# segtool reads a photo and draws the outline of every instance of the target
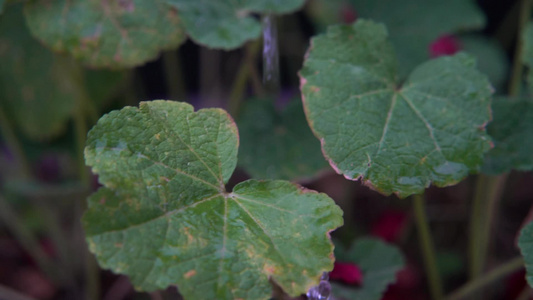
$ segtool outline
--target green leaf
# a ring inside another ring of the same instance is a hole
[[[365,238],[361,238],[356,241],[349,250],[334,250],[338,261],[349,262],[356,264],[361,270],[363,274],[363,282],[361,286],[352,288],[337,284],[332,284],[332,291],[334,296],[339,299],[358,300],[380,300],[388,285],[396,281],[396,273],[404,267],[404,258],[398,248],[377,239]]]
[[[391,41],[398,54],[399,72],[402,78],[410,72],[419,64],[429,58],[428,48],[431,42],[444,34],[454,33],[459,30],[483,28],[485,22],[485,18],[482,12],[472,0],[452,0],[448,1],[432,0],[412,0],[400,1],[378,0],[351,0],[360,17],[369,18],[384,23],[389,30]]]
[[[247,0],[243,1],[221,0],[214,1],[210,0],[164,0],[168,3],[175,6],[178,10],[190,37],[198,43],[213,48],[218,48],[228,50],[240,47],[247,41],[258,38],[261,32],[261,24],[251,13],[264,13],[271,12],[279,14],[292,12],[302,7],[306,0]]]
[[[239,153],[239,165],[249,173],[253,178],[264,179],[296,179],[309,178],[315,176],[317,172],[327,167],[327,163],[321,153],[320,144],[313,135],[308,126],[305,117],[301,101],[297,100],[290,101],[283,111],[279,112],[274,106],[272,99],[252,99],[247,101],[238,123],[240,130],[241,149]]]
[[[495,98],[492,104],[493,120],[488,126],[487,130],[493,141],[495,147],[487,153],[482,171],[487,174],[495,175],[511,171],[512,170],[528,171],[533,169],[533,100],[527,98],[515,99],[503,97]]]
[[[480,34],[471,34],[467,35],[458,36],[463,50],[473,55],[477,58],[478,68],[480,71],[488,76],[490,81],[498,91],[503,90],[507,82],[507,77],[509,70],[509,61],[505,52],[499,44],[494,40],[488,38]]]
[[[310,191],[285,181],[248,181],[238,184],[232,192],[225,192],[225,185],[234,170],[237,160],[238,135],[236,126],[226,112],[220,109],[203,109],[195,112],[189,104],[167,101],[141,102],[140,108],[128,107],[104,116],[90,132],[85,153],[87,162],[105,186],[90,197],[88,210],[83,219],[89,246],[103,267],[129,276],[137,289],[148,290],[160,289],[176,284],[185,299],[268,299],[271,291],[269,279],[275,280],[288,294],[296,296],[303,293],[316,284],[323,271],[331,270],[333,257],[329,232],[342,225],[342,212],[327,195]]]
[[[533,288],[533,222],[523,227],[519,236],[518,245],[520,249],[521,253],[524,258],[526,271],[526,279],[529,285]]]
[[[396,60],[384,26],[368,21],[361,20],[351,26],[334,26],[329,28],[328,33],[314,38],[300,74],[304,106],[310,126],[322,143],[323,153],[337,172],[352,180],[363,179],[364,183],[385,194],[395,193],[402,197],[421,192],[432,182],[438,186],[454,185],[481,165],[483,155],[490,147],[489,139],[485,132],[484,126],[490,119],[490,105],[491,87],[486,77],[475,69],[475,63],[472,58],[464,54],[432,60],[418,67],[401,87],[397,86]]]
[[[27,22],[32,32],[36,37],[55,51],[68,52],[85,64],[93,67],[122,68],[133,67],[154,59],[159,55],[160,51],[177,48],[185,39],[184,31],[177,10],[160,0],[152,1],[134,0],[112,1],[86,0],[82,1],[56,0],[52,1],[42,0],[35,0],[27,3],[25,10]]]
[[[79,88],[73,80],[63,63],[65,59],[54,55],[33,39],[27,30],[22,13],[22,6],[13,4],[0,18],[0,78],[0,106],[24,134],[33,139],[39,140],[53,137],[62,132],[76,104],[75,100],[79,95]]]
[[[528,75],[528,82],[531,90],[533,93],[533,21],[530,21],[523,33],[522,38],[524,42],[524,55],[523,53],[524,60],[524,64],[529,68]]]

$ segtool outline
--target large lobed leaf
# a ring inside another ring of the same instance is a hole
[[[170,285],[178,285],[180,291],[186,299],[268,299],[271,290],[269,279],[275,280],[287,293],[295,296],[305,292],[316,283],[322,272],[332,269],[332,246],[328,233],[342,224],[342,212],[329,197],[283,181],[248,181],[238,184],[232,192],[225,192],[225,185],[234,170],[237,160],[238,135],[236,126],[225,111],[218,109],[202,109],[195,113],[189,104],[167,101],[142,102],[140,108],[128,107],[104,116],[90,132],[85,153],[87,162],[105,186],[90,197],[88,210],[83,219],[89,245],[103,267],[129,276],[137,289],[150,290],[165,288]]]
[[[219,48],[229,50],[242,46],[247,41],[259,37],[261,30],[261,23],[251,14],[256,13],[268,13],[270,12],[278,14],[292,12],[302,7],[306,0],[243,0],[239,1],[225,0],[164,0],[168,3],[174,6],[178,9],[180,16],[183,20],[187,31],[191,38],[200,44],[213,48]]]
[[[526,98],[518,98],[516,99],[504,97],[495,98],[492,104],[492,108],[494,117],[487,130],[493,140],[494,148],[487,153],[482,171],[487,174],[496,175],[514,170],[528,171],[533,169],[533,100]]]
[[[389,285],[395,282],[396,278],[396,273],[404,267],[404,260],[403,256],[398,248],[377,239],[367,238],[361,238],[354,242],[350,249],[346,250],[342,249],[335,249],[336,258],[340,261],[355,263],[361,270],[363,274],[363,282],[360,287],[348,287],[338,284],[332,284],[332,292],[336,299],[363,300],[380,300]]]
[[[285,179],[289,180],[310,178],[318,174],[317,172],[327,167],[327,163],[322,155],[319,142],[315,138],[307,125],[301,101],[297,99],[290,101],[282,111],[277,111],[272,99],[250,99],[246,103],[238,123],[240,130],[241,149],[239,153],[239,165],[247,171],[253,178],[274,179]]]
[[[97,67],[120,68],[137,66],[157,57],[160,51],[176,48],[185,40],[185,33],[176,9],[160,0],[149,1],[139,0],[56,0],[52,1],[44,0],[34,0],[28,2],[25,8],[27,22],[33,34],[46,45],[57,51],[68,52],[89,66]]]
[[[362,178],[366,184],[385,194],[395,193],[402,197],[421,192],[432,182],[438,186],[445,186],[457,183],[470,172],[478,169],[482,162],[483,155],[490,147],[489,139],[485,132],[485,125],[490,119],[490,98],[492,89],[486,77],[475,69],[475,63],[472,58],[464,54],[432,60],[416,68],[401,88],[397,85],[396,60],[384,26],[369,21],[361,20],[351,26],[331,26],[327,33],[314,38],[300,74],[304,106],[311,128],[322,143],[323,152],[337,172],[349,179],[356,180]]]
[[[429,58],[428,45],[442,34],[447,34],[466,29],[479,28],[483,27],[485,20],[483,13],[476,5],[474,0],[451,0],[447,1],[433,0],[408,0],[400,1],[378,0],[350,0],[357,11],[358,16],[385,23],[390,32],[390,39],[398,54],[399,72],[402,78],[410,72],[419,64]]]

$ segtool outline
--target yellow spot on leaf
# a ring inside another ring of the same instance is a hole
[[[155,135],[155,138],[158,140],[160,140],[160,134],[159,133]]]

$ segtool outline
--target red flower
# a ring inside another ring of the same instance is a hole
[[[459,41],[455,37],[451,35],[443,35],[431,43],[429,47],[430,57],[434,58],[447,55],[452,55],[456,53],[461,50],[461,46]]]
[[[345,262],[335,262],[334,269],[330,272],[329,276],[331,280],[336,280],[341,281],[347,284],[354,285],[362,285],[363,276],[362,272],[356,264]]]

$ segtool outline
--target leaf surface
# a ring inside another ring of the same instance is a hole
[[[159,0],[152,1],[134,0],[110,1],[91,0],[83,1],[57,0],[53,1],[41,0],[27,2],[25,9],[26,19],[31,31],[36,37],[55,51],[68,52],[88,66],[103,68],[125,68],[137,66],[156,58],[161,51],[177,48],[186,38],[182,24],[176,9]]]
[[[349,250],[339,249],[336,248],[335,254],[338,261],[349,262],[356,264],[363,273],[363,282],[360,287],[347,287],[336,283],[332,284],[332,291],[334,296],[339,299],[358,300],[377,300],[381,299],[389,284],[394,283],[396,279],[396,273],[404,267],[404,260],[403,256],[397,247],[388,244],[380,240],[369,238],[363,238],[356,241]]]
[[[489,139],[485,132],[485,125],[490,119],[490,98],[492,89],[486,77],[475,69],[475,63],[472,58],[464,54],[432,60],[418,67],[401,87],[397,86],[396,61],[391,45],[387,41],[387,35],[384,26],[369,21],[361,20],[351,26],[334,26],[329,28],[328,33],[314,38],[300,74],[304,106],[310,126],[322,143],[323,153],[337,172],[352,180],[363,179],[364,183],[385,194],[395,193],[402,197],[421,192],[432,182],[438,186],[452,185],[480,167],[483,155],[490,147]]]
[[[332,269],[332,246],[328,233],[342,224],[342,212],[329,197],[284,181],[248,181],[238,184],[231,193],[225,191],[225,185],[234,170],[237,160],[238,135],[236,126],[226,112],[220,109],[203,109],[195,112],[189,104],[167,101],[141,102],[140,108],[128,107],[104,116],[90,132],[85,153],[87,162],[105,186],[90,197],[88,210],[83,219],[89,245],[103,267],[129,276],[137,289],[146,290],[162,289],[170,285],[178,285],[180,292],[187,299],[268,299],[271,291],[269,278],[275,281],[288,293],[295,296],[304,293],[317,282],[322,272]]]
[[[320,144],[309,129],[303,110],[302,104],[299,99],[290,101],[281,112],[276,110],[272,99],[251,99],[246,102],[238,123],[240,129],[241,149],[239,153],[239,165],[247,171],[253,178],[264,179],[294,179],[311,178],[319,171],[327,167],[327,163],[321,153]]]
[[[0,107],[26,136],[35,140],[47,139],[57,135],[65,129],[66,122],[69,118],[74,108],[79,91],[77,86],[61,63],[62,59],[54,55],[31,36],[26,27],[20,5],[12,5],[0,18],[0,77]]]
[[[529,286],[533,287],[533,223],[530,223],[522,228],[519,238],[518,243],[521,253],[524,258],[526,271],[526,279],[529,285]]]
[[[300,8],[305,2],[305,0],[246,0],[242,1],[222,0],[213,1],[209,0],[167,0],[165,1],[177,8],[188,33],[197,43],[213,48],[218,48],[228,50],[240,47],[247,41],[258,38],[261,32],[261,24],[251,13],[266,13],[270,12],[278,14],[291,12]]]
[[[493,138],[494,148],[487,153],[482,171],[487,174],[495,175],[507,172],[513,170],[528,171],[533,169],[533,100],[526,98],[521,98],[515,99],[504,97],[495,98],[492,104],[493,118],[487,129],[488,133]]]
[[[428,45],[441,35],[453,33],[459,30],[482,28],[485,22],[485,18],[481,10],[476,6],[475,1],[467,0],[452,0],[448,1],[432,0],[415,0],[399,1],[377,0],[350,0],[360,17],[382,22],[387,26],[390,34],[390,39],[397,53],[399,60],[399,73],[402,78],[410,72],[418,65],[429,58]]]

